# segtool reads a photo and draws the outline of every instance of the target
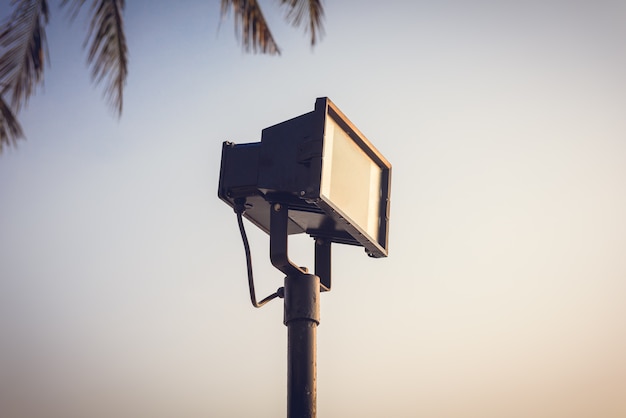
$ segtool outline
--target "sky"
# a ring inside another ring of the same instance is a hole
[[[278,58],[244,53],[237,42],[230,17],[220,21],[218,1],[132,1],[127,2],[125,20],[130,56],[123,115],[117,119],[90,80],[82,46],[87,24],[82,14],[72,24],[53,1],[48,36],[51,64],[45,74],[45,84],[18,115],[28,138],[0,156],[0,414],[7,418],[211,417],[286,416],[286,331],[280,299],[256,310],[249,302],[244,253],[233,210],[216,197],[222,141],[257,142],[264,128],[313,110],[316,97],[328,96],[393,165],[389,258],[372,260],[359,247],[333,246],[333,290],[321,296],[321,321],[318,331],[318,417],[536,418],[626,417],[626,131],[626,4],[621,1],[325,1],[325,37],[312,49],[304,32],[287,25],[275,1],[260,2],[283,54]],[[269,264],[268,236],[248,223],[258,295],[265,296],[283,284],[283,275]],[[313,242],[307,235],[290,237],[290,256],[297,264],[312,267]],[[0,15],[9,14],[9,0],[0,1]]]

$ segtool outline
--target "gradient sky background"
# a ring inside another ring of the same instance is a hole
[[[312,110],[316,97],[329,96],[393,165],[390,257],[370,260],[360,248],[335,246],[333,291],[322,296],[322,321],[318,330],[318,417],[564,417],[626,417],[626,4],[622,1],[326,1],[325,39],[312,50],[302,32],[285,24],[275,2],[261,2],[283,54],[280,58],[243,54],[236,41],[231,18],[219,23],[219,1],[168,1],[128,0],[125,17],[131,62],[123,117],[118,123],[90,82],[82,46],[86,24],[80,17],[71,26],[54,1],[48,35],[52,65],[46,72],[45,86],[19,117],[29,138],[0,157],[0,414],[4,418],[217,417],[286,416],[286,336],[280,300],[256,311],[248,300],[243,249],[232,210],[217,198],[221,143],[258,141],[263,128]],[[268,236],[249,225],[258,292],[262,297],[282,285],[282,274],[269,265]],[[312,266],[312,239],[296,237],[290,254],[298,264]],[[1,1],[1,15],[7,16],[9,0]]]

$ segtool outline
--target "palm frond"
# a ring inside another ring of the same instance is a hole
[[[306,20],[305,33],[310,33],[311,39],[311,46],[314,46],[318,40],[323,34],[323,18],[324,12],[321,0],[281,0],[281,5],[288,7],[286,18],[293,26],[297,27],[301,26]]]
[[[120,116],[122,112],[123,104],[123,90],[128,72],[128,51],[123,26],[123,19],[122,14],[125,4],[125,0],[99,0],[97,7],[93,8],[94,12],[86,45],[90,43],[88,55],[88,62],[92,67],[92,79],[98,84],[104,80],[106,85],[104,94]]]
[[[0,30],[0,94],[4,96],[10,96],[13,111],[18,112],[34,92],[37,85],[43,81],[43,73],[46,59],[49,61],[46,41],[45,26],[48,22],[48,4],[46,0],[14,0],[13,3],[15,8],[9,20],[3,24]]]
[[[24,134],[20,125],[11,109],[0,95],[0,154],[2,154],[4,147],[16,146],[16,144],[18,139],[24,138]]]
[[[123,107],[123,92],[128,73],[128,50],[124,31],[123,12],[125,5],[125,0],[94,0],[91,7],[92,14],[89,31],[84,45],[88,50],[87,62],[91,69],[92,80],[97,84],[104,82],[104,96],[120,117]],[[63,0],[61,6],[69,6],[70,17],[75,18],[86,0]]]
[[[279,55],[280,51],[269,29],[268,25],[256,0],[222,0],[221,5],[221,13],[223,18],[229,12],[232,7],[233,11],[235,24],[235,31],[237,35],[241,40],[244,51],[249,52],[259,52],[274,55]]]

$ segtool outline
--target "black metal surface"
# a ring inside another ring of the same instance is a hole
[[[314,418],[316,414],[316,330],[320,320],[320,282],[319,277],[309,274],[299,274],[285,278],[284,295],[284,322],[288,329],[288,379],[287,418]]]
[[[287,230],[289,221],[288,211],[288,207],[280,203],[273,203],[271,207],[270,222],[270,258],[272,265],[282,272],[287,276],[296,276],[307,272],[291,262],[288,256],[288,234]]]
[[[324,291],[331,291],[331,241],[324,239],[316,238],[315,243],[315,274],[320,278],[321,290]]]

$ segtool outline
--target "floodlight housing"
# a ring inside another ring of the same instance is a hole
[[[246,206],[245,217],[269,234],[271,205],[276,203],[289,206],[287,234],[303,233],[331,242],[363,246],[371,257],[386,257],[388,253],[391,165],[367,139],[328,98],[317,98],[314,111],[263,129],[261,142],[242,144],[225,142],[223,146],[218,196],[230,206],[235,207],[237,199],[245,198]]]

